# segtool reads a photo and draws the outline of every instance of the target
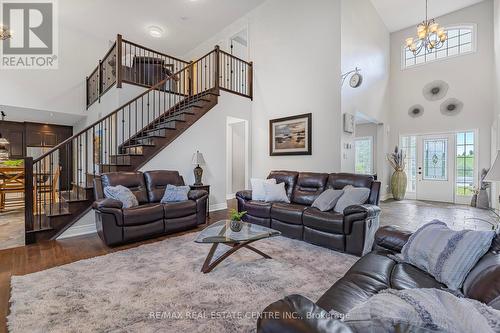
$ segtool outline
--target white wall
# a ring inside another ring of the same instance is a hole
[[[86,101],[85,92],[85,78],[98,64],[99,59],[104,55],[108,48],[108,40],[89,36],[80,30],[75,29],[70,25],[61,20],[59,30],[59,68],[55,70],[0,70],[0,91],[2,91],[2,104],[20,107],[68,113],[84,113]]]
[[[390,126],[391,130],[391,146],[397,145],[400,134],[434,133],[470,129],[479,129],[479,168],[488,168],[490,164],[490,135],[494,112],[493,88],[494,82],[493,67],[494,63],[493,52],[493,1],[485,1],[478,4],[436,19],[444,27],[451,25],[471,23],[477,24],[477,52],[472,54],[430,63],[404,70],[401,69],[401,46],[407,36],[413,36],[417,30],[413,27],[391,34],[391,88],[390,92],[391,100]],[[422,89],[426,84],[438,79],[446,81],[451,86],[445,99],[435,102],[429,102],[422,96]],[[440,114],[440,104],[448,97],[456,97],[464,102],[464,109],[459,115],[450,117]],[[415,119],[409,117],[407,113],[410,106],[421,103],[425,109],[424,115]]]
[[[387,151],[388,138],[384,129],[388,121],[389,108],[389,98],[388,94],[390,73],[390,35],[384,23],[373,6],[370,0],[342,0],[342,25],[341,29],[342,35],[341,49],[342,61],[342,73],[346,73],[357,67],[361,69],[363,77],[363,84],[355,90],[349,86],[348,77],[342,88],[342,113],[349,113],[354,115],[361,113],[378,123],[383,124],[378,143],[380,156],[384,156]],[[353,142],[354,134],[342,132],[341,168],[343,172],[354,172],[354,149],[345,149],[347,144],[351,144],[353,148]],[[389,172],[387,167],[381,167],[378,171],[379,180],[387,185]],[[386,192],[386,186],[382,186],[381,195],[384,196]]]
[[[340,66],[340,0],[316,0],[313,5],[309,1],[293,0],[269,0],[229,26],[190,52],[184,57],[193,59],[219,44],[224,50],[230,37],[247,26],[249,37],[249,59],[254,62],[254,99],[251,107],[252,177],[265,177],[272,169],[285,169],[332,172],[340,170],[340,95],[339,88]],[[313,114],[312,156],[289,156],[273,157],[269,156],[269,119],[301,114],[309,112]]]
[[[493,12],[494,20],[494,89],[494,98],[495,118],[492,125],[491,148],[491,163],[492,165],[500,147],[500,130],[499,132],[500,124],[500,0],[494,0],[494,8]],[[498,200],[500,192],[500,187],[497,181],[492,184],[491,194],[492,200],[491,200],[493,208],[500,209]]]
[[[193,166],[191,162],[193,153],[198,150],[203,154],[206,164],[203,168],[204,172],[202,182],[211,185],[210,192],[210,204],[211,210],[223,209],[227,207],[226,202],[226,176],[227,172],[226,153],[227,136],[226,131],[226,117],[234,117],[249,120],[251,116],[250,100],[228,93],[222,92],[217,105],[150,161],[140,171],[155,170],[178,170],[188,184],[194,184]]]

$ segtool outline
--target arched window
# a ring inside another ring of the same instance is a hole
[[[448,38],[444,45],[440,49],[436,49],[429,51],[424,48],[417,54],[415,56],[403,43],[402,50],[402,68],[404,69],[430,62],[442,60],[448,58],[475,52],[476,48],[476,34],[474,25],[466,25],[462,26],[447,27]]]

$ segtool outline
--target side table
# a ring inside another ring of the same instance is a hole
[[[206,185],[202,184],[204,185],[190,185],[190,189],[193,190],[204,190],[208,192],[207,205],[207,210],[206,208],[207,216],[208,218],[209,216],[209,205],[210,189],[210,185]]]

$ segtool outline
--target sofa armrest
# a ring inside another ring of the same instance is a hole
[[[205,190],[190,190],[188,193],[188,199],[191,200],[197,200],[202,198],[203,197],[208,195],[208,192]]]
[[[250,190],[244,190],[242,191],[238,191],[236,194],[236,198],[240,198],[246,200],[252,200],[252,191]]]
[[[354,221],[358,221],[371,220],[378,217],[381,211],[379,207],[375,205],[366,204],[362,205],[351,205],[344,209],[344,234],[351,234]]]
[[[123,203],[121,201],[109,198],[103,198],[105,199],[101,199],[94,202],[92,206],[94,209],[111,208],[118,209],[122,209],[123,205]]]
[[[378,229],[375,234],[375,245],[393,251],[397,252],[401,252],[402,248],[407,242],[412,233],[411,231],[405,230],[400,228],[396,226],[385,226]]]
[[[354,332],[345,324],[307,298],[300,295],[291,295],[268,306],[263,312],[259,318],[257,324],[257,332],[260,333],[352,333]]]

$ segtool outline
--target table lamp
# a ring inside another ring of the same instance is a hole
[[[194,169],[195,182],[194,185],[203,185],[201,180],[202,180],[203,169],[199,166],[201,165],[205,165],[205,161],[203,155],[198,150],[197,152],[193,154],[192,160],[192,164],[197,166]]]

